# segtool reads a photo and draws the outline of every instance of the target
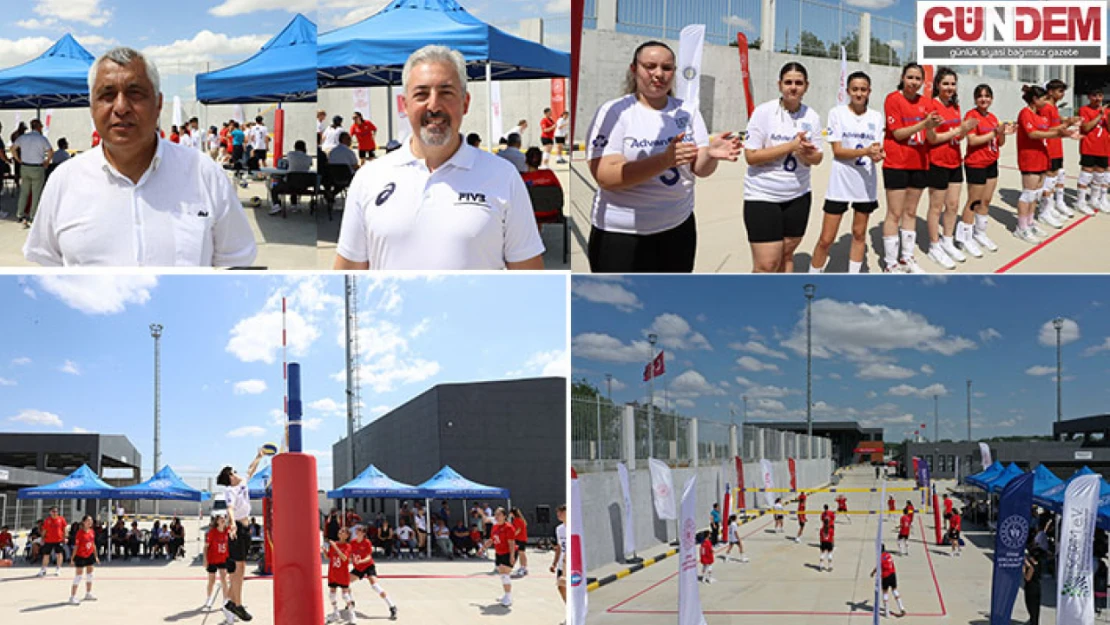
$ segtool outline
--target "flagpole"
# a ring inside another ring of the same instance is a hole
[[[655,355],[654,348],[657,338],[657,334],[651,333],[648,337],[650,349],[650,358],[648,363],[649,373],[649,410],[648,414],[649,418],[648,429],[648,446],[649,458],[654,458],[654,372],[654,363]]]

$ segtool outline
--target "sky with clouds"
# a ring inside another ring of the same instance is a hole
[[[331,488],[331,445],[346,434],[346,387],[343,278],[338,276],[272,276],[243,274],[211,277],[102,275],[0,276],[0,291],[10,329],[0,347],[0,432],[94,432],[126,435],[143,456],[143,477],[150,476],[153,462],[153,342],[148,325],[161,323],[162,460],[198,486],[225,464],[246,463],[263,442],[281,442],[283,419],[281,296],[287,297],[288,360],[301,363],[305,448],[317,456],[321,488]],[[364,425],[438,383],[568,375],[565,275],[502,275],[383,280],[359,278],[359,331],[362,413]]]
[[[966,440],[966,379],[972,379],[973,436],[1050,435],[1056,412],[1056,338],[1051,319],[1062,317],[1064,419],[1110,413],[1110,388],[1104,383],[1110,370],[1110,317],[1107,313],[1110,280],[1102,277],[888,277],[884,279],[858,279],[830,276],[700,276],[603,279],[574,276],[572,283],[572,358],[574,379],[586,379],[605,392],[605,373],[613,374],[612,394],[614,402],[647,401],[648,389],[641,376],[649,355],[648,333],[655,333],[665,354],[667,372],[655,381],[657,404],[666,400],[683,415],[728,422],[733,409],[738,422],[743,416],[743,395],[748,397],[748,417],[753,421],[805,419],[806,348],[804,283],[817,285],[812,307],[813,414],[816,420],[849,420],[885,428],[886,440],[900,440],[924,422],[926,438],[933,438],[934,396],[939,396],[940,438]]]

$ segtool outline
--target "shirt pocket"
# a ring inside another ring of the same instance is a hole
[[[206,252],[210,248],[209,241],[211,237],[211,221],[207,214],[211,209],[205,206],[186,206],[175,216],[174,231],[174,244],[175,248],[174,261],[174,266],[187,267],[206,266],[211,265],[210,253]]]

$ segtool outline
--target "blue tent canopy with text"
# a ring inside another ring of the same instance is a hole
[[[17,499],[112,499],[115,489],[99,478],[85,463],[64,479],[43,486],[22,488],[18,490]]]
[[[96,59],[70,35],[66,34],[40,56],[20,65],[0,70],[0,109],[76,108],[89,106],[88,72]]]
[[[196,76],[197,100],[206,104],[285,102],[316,102],[316,82],[317,26],[301,14],[297,14],[284,29],[264,45],[258,53],[246,60],[231,66]]]
[[[186,483],[167,465],[145,482],[125,487],[114,489],[112,499],[128,500],[135,499],[205,501],[210,498],[210,494],[192,487]]]

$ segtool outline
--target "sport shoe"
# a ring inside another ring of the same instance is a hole
[[[983,252],[977,244],[973,235],[961,244],[964,250],[973,257],[980,258],[983,256]]]
[[[1031,228],[1024,229],[1017,229],[1013,232],[1015,237],[1029,244],[1036,244],[1040,243],[1040,239],[1033,233]]]
[[[1075,212],[1062,200],[1058,200],[1055,204],[1056,211],[1063,216],[1068,219],[1075,217]]]
[[[961,263],[966,261],[966,256],[958,250],[954,243],[952,238],[946,237],[942,237],[941,244],[944,251],[952,260]]]
[[[901,263],[892,263],[894,264],[887,263],[883,268],[883,273],[893,274],[904,273],[903,267]]]
[[[951,270],[955,268],[955,264],[951,258],[948,255],[940,243],[935,243],[930,246],[928,257],[936,263],[945,269]]]
[[[506,595],[500,599],[500,604],[504,607],[510,607],[512,604],[512,600],[510,596]]]
[[[390,620],[396,620],[397,618],[397,608],[396,606],[392,606],[391,608],[390,606]]]
[[[917,274],[927,274],[928,272],[923,269],[917,264],[916,259],[912,256],[902,259],[898,262],[902,267],[902,273]]]
[[[1042,223],[1057,229],[1062,228],[1062,222],[1057,217],[1052,209],[1050,208],[1041,211],[1038,215],[1036,219]]]
[[[1028,230],[1036,237],[1041,238],[1045,238],[1049,235],[1045,230],[1040,228],[1035,222],[1030,224]]]
[[[1110,213],[1110,196],[1107,196],[1098,208],[1104,213]]]
[[[345,622],[349,625],[355,625],[357,622],[354,608],[349,608],[344,611],[346,615],[346,619]]]
[[[280,214],[282,211],[282,206],[279,204],[275,204],[269,209],[268,214],[272,216]]]
[[[78,605],[80,602],[75,595],[71,596],[68,602],[71,605]]]
[[[96,601],[97,597],[92,594],[91,592],[87,592],[82,600],[87,601]]]
[[[37,573],[37,577],[45,577],[46,573],[46,572],[45,568],[43,568]]]
[[[328,623],[334,623],[340,621],[340,615],[338,611],[333,611],[331,614],[327,615],[325,622]]]
[[[1096,214],[1096,211],[1085,201],[1083,202],[1077,202],[1074,207],[1074,209],[1087,216],[1091,216]]]
[[[987,236],[985,232],[974,232],[972,239],[981,247],[991,252],[996,252],[998,249],[997,245]]]

